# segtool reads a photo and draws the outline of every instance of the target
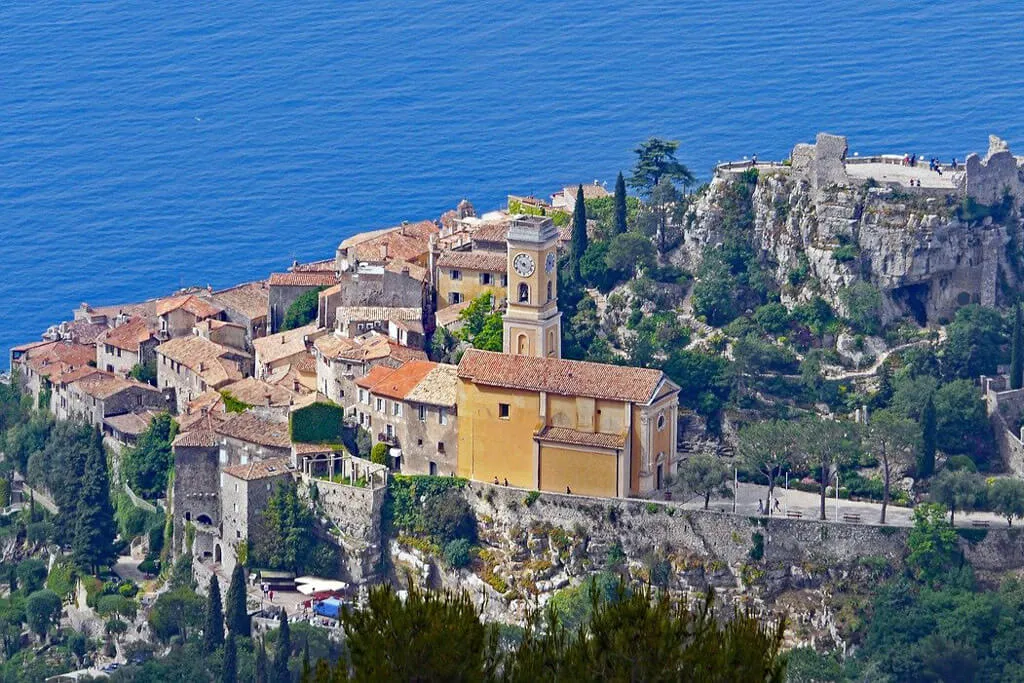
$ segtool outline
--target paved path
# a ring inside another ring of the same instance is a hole
[[[779,516],[785,516],[787,511],[801,512],[802,519],[817,520],[820,514],[820,498],[818,494],[776,487],[775,494],[780,504]],[[767,486],[744,483],[740,483],[736,503],[736,513],[757,516],[759,499],[763,501],[767,498]],[[839,517],[848,514],[860,514],[862,524],[879,524],[881,503],[839,500]],[[992,527],[1005,526],[1006,520],[989,512],[964,513],[958,512],[955,516],[956,527],[971,527],[973,521],[988,521]],[[886,525],[911,526],[913,509],[890,504],[887,509]],[[709,509],[725,512],[733,512],[733,499],[712,499]],[[828,521],[836,521],[836,502],[834,496],[827,500],[826,513]],[[696,497],[685,501],[685,507],[691,509],[703,508],[703,498]]]
[[[846,163],[845,168],[850,178],[865,180],[872,178],[880,182],[896,182],[909,187],[909,182],[911,178],[923,188],[944,189],[954,189],[956,185],[956,178],[962,171],[952,172],[944,169],[942,175],[929,169],[927,158],[923,162],[919,159],[915,167],[884,163]]]

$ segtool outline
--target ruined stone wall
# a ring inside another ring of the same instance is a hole
[[[312,478],[302,474],[298,493],[314,510],[326,539],[340,547],[342,552],[342,575],[355,582],[362,582],[373,578],[376,574],[380,563],[382,547],[381,530],[381,514],[386,496],[386,488],[364,488]],[[310,488],[314,481],[317,492],[316,502],[311,499]]]
[[[965,192],[980,203],[990,205],[1000,202],[1005,192],[1009,192],[1018,203],[1024,199],[1024,170],[1020,161],[1013,156],[1005,142],[996,136],[990,136],[989,150],[984,158],[972,153],[967,158],[965,164],[966,171]]]
[[[220,526],[220,476],[217,448],[196,448],[174,447],[174,482],[172,503],[174,550],[175,554],[181,552],[184,544],[186,522],[198,519],[200,515],[210,516],[214,526]]]

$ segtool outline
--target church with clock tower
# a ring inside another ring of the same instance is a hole
[[[504,352],[509,354],[556,359],[561,357],[561,316],[557,304],[557,248],[559,232],[549,217],[526,215],[516,217],[511,224],[507,237],[508,279],[507,308],[504,318]]]

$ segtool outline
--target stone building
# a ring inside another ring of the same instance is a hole
[[[249,343],[254,339],[265,336],[268,332],[269,298],[269,287],[265,281],[257,281],[210,293],[207,297],[213,304],[222,308],[228,321],[243,326]]]
[[[440,254],[437,263],[436,281],[437,285],[437,309],[442,309],[447,306],[472,300],[489,291],[494,298],[496,307],[504,307],[507,294],[507,260],[505,254],[491,251],[449,251]]]
[[[18,376],[25,392],[32,396],[33,404],[43,408],[50,409],[50,402],[40,406],[40,393],[51,388],[51,378],[76,370],[94,368],[96,364],[96,346],[66,341],[41,341],[14,347],[11,351],[11,366],[12,376]]]
[[[160,411],[168,409],[167,399],[161,391],[151,385],[120,377],[104,371],[94,370],[67,383],[54,384],[53,408],[56,418],[65,420],[76,419],[85,421],[102,429],[107,418],[148,409]]]
[[[331,329],[336,326],[338,309],[344,307],[413,308],[423,310],[428,307],[430,296],[430,280],[428,270],[418,265],[399,261],[382,264],[364,263],[353,264],[348,270],[339,273],[337,285],[324,290],[319,294],[318,309],[318,326]]]
[[[335,271],[341,273],[356,269],[357,264],[383,265],[394,262],[399,262],[416,265],[424,269],[428,265],[431,237],[439,234],[439,227],[432,221],[419,221],[385,229],[358,234],[343,241],[336,250]]]
[[[255,376],[260,379],[266,378],[272,372],[278,368],[292,363],[308,353],[314,341],[325,333],[314,324],[310,324],[305,326],[282,332],[275,333],[254,341],[253,345],[255,349]]]
[[[100,369],[126,377],[136,365],[144,365],[148,363],[155,363],[155,348],[160,342],[156,331],[144,317],[130,317],[99,336],[96,343],[97,365]]]
[[[458,474],[471,479],[509,481],[510,485],[533,489],[615,497],[644,495],[662,489],[677,467],[676,440],[679,389],[661,371],[558,359],[493,353],[471,349],[465,353],[458,367],[457,409],[460,425],[458,436]]]
[[[576,185],[566,186],[559,192],[552,195],[551,200],[551,208],[568,213],[574,212],[578,190],[582,188],[584,200],[604,198],[612,195],[596,180],[592,183],[584,183]]]
[[[171,339],[156,348],[158,388],[174,390],[176,411],[183,412],[187,404],[208,390],[218,390],[250,374],[252,358],[247,352],[222,346],[199,336],[189,336]]]
[[[213,540],[212,561],[221,565],[225,574],[232,572],[237,561],[238,546],[244,542],[250,549],[256,540],[266,535],[263,513],[278,486],[290,483],[294,476],[290,457],[277,457],[245,464],[225,467],[221,473],[221,512],[220,535]]]
[[[356,390],[355,381],[362,377],[374,367],[381,366],[396,368],[406,361],[415,360],[426,360],[426,354],[422,351],[397,344],[382,334],[372,332],[356,338],[348,338],[336,333],[324,335],[314,341],[313,351],[316,362],[317,390],[335,403],[349,410],[356,405]]]
[[[337,309],[335,329],[342,336],[352,338],[361,336],[368,332],[376,331],[387,335],[393,340],[403,345],[423,349],[423,327],[422,322],[423,310],[419,307],[380,307],[342,306]],[[404,336],[400,334],[399,329],[407,332]]]
[[[268,282],[269,328],[269,333],[275,333],[279,331],[289,308],[299,297],[308,292],[332,287],[337,283],[337,279],[333,271],[301,271],[299,272],[277,273],[272,274]]]
[[[159,323],[159,333],[164,340],[193,335],[193,329],[198,322],[209,319],[224,319],[223,309],[200,298],[194,294],[182,294],[157,301],[155,310]]]
[[[201,419],[190,425],[190,429],[177,435],[171,445],[174,454],[173,511],[173,547],[176,554],[185,550],[185,526],[192,523],[216,529],[218,536],[221,521],[219,452],[220,448],[220,437],[214,430],[214,421],[204,414]]]
[[[250,341],[243,325],[226,321],[211,319],[198,322],[195,326],[194,333],[198,336],[223,346],[245,352],[250,348]]]
[[[276,415],[286,418],[289,410],[298,393],[285,386],[271,383],[251,377],[230,384],[222,388],[221,393],[261,413],[268,415]]]
[[[263,414],[254,410],[246,410],[245,412],[232,414],[225,420],[214,425],[213,429],[220,438],[219,449],[219,461],[222,466],[243,465],[271,458],[291,457],[291,444],[287,418],[283,418],[278,415]]]
[[[360,426],[369,431],[375,440],[390,446],[392,468],[403,472],[428,474],[451,473],[455,470],[456,450],[455,367],[426,361],[410,361],[396,369],[378,367],[356,382],[358,393],[356,419]]]

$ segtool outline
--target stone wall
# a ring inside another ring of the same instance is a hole
[[[175,555],[184,549],[185,529],[186,523],[196,520],[202,515],[209,517],[215,527],[220,525],[220,479],[217,447],[207,448],[194,448],[175,446],[174,451],[174,484],[172,500],[173,530],[173,546]]]
[[[1013,155],[1004,141],[995,136],[990,136],[989,150],[983,159],[976,153],[969,154],[965,161],[966,175],[966,184],[965,191],[967,195],[974,198],[980,203],[990,205],[1000,202],[1005,192],[1009,191],[1018,203],[1024,199],[1024,169],[1019,161]]]
[[[1024,389],[1008,390],[1006,377],[983,377],[980,381],[983,388],[987,412],[1002,460],[1008,470],[1019,476],[1024,476],[1024,444],[1016,427],[1024,413]]]
[[[328,540],[342,548],[342,575],[354,582],[363,582],[376,577],[380,565],[382,548],[381,527],[381,514],[386,496],[386,487],[360,487],[313,478],[303,473],[299,487],[299,494],[313,509]],[[310,486],[315,482],[318,499],[313,503],[310,496]]]

